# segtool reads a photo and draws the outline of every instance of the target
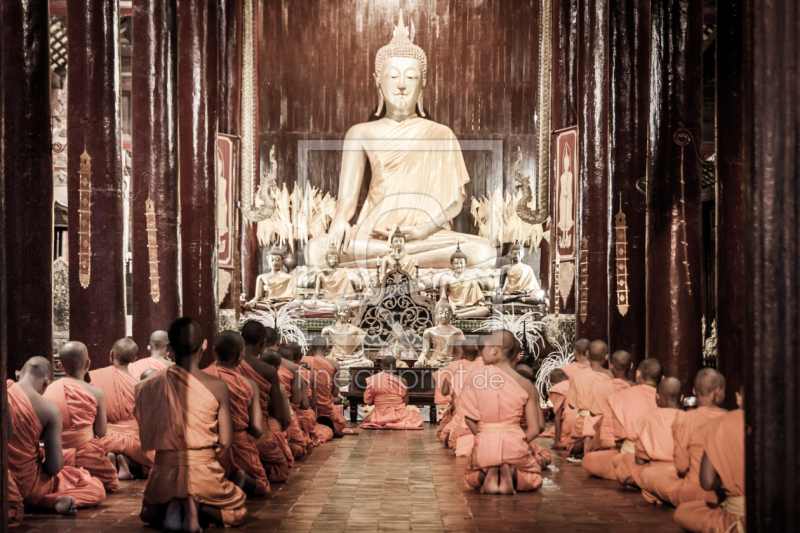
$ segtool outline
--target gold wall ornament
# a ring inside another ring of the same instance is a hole
[[[82,287],[86,288],[90,285],[91,263],[91,203],[92,199],[91,178],[91,158],[84,146],[84,152],[80,155],[79,186],[79,233],[79,280]]]
[[[627,232],[626,215],[622,212],[621,197],[620,200],[620,209],[618,213],[615,217],[615,242],[616,260],[617,306],[620,313],[623,317],[627,314],[629,307],[628,290],[627,255],[627,243],[626,236]]]
[[[566,308],[568,299],[573,290],[575,275],[575,263],[571,261],[561,262],[559,273],[559,283],[562,288],[561,293],[561,303],[564,308]]]
[[[683,263],[685,270],[687,291],[690,296],[692,292],[688,254],[688,248],[686,228],[685,197],[684,160],[684,147],[693,141],[692,134],[687,130],[681,127],[674,135],[674,140],[681,148],[681,166],[680,170],[681,186],[681,216],[682,244],[684,255],[684,259]]]
[[[556,248],[555,261],[553,271],[554,295],[554,314],[556,317],[559,315],[560,301],[560,284],[559,280],[560,266],[560,257]]]
[[[579,310],[581,321],[584,322],[588,316],[588,240],[585,236],[581,241],[580,260],[580,281],[579,304]]]
[[[538,180],[537,217],[533,220],[524,220],[529,223],[543,223],[550,215],[551,149],[552,136],[551,127],[551,108],[552,34],[553,25],[552,16],[552,0],[541,0],[541,26],[539,48],[538,90],[539,106],[537,126],[538,146]]]
[[[160,299],[160,283],[159,272],[158,245],[155,210],[153,201],[149,193],[145,204],[145,209],[149,270],[150,290],[151,298],[154,303],[158,303]]]

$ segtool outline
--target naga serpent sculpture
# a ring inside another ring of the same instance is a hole
[[[521,148],[518,147],[518,154],[515,169],[516,189],[522,189],[523,195],[517,202],[515,210],[520,219],[529,224],[541,224],[549,217],[549,181],[547,175],[539,175],[536,207],[533,211],[527,206],[532,196],[530,182],[529,178],[520,174],[519,170],[522,159]]]
[[[260,222],[270,217],[275,209],[275,200],[271,193],[277,189],[276,183],[277,173],[277,163],[275,157],[275,148],[273,144],[270,150],[269,158],[271,169],[268,173],[263,162],[261,166],[261,183],[258,188],[258,192],[255,193],[253,189],[253,183],[243,179],[241,185],[242,189],[241,193],[242,201],[242,213],[246,219],[252,222]],[[255,202],[256,195],[263,202],[261,206],[256,207]]]

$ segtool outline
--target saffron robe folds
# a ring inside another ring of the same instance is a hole
[[[407,391],[407,387],[400,377],[384,371],[366,378],[367,386],[364,393],[364,400],[366,404],[374,404],[375,408],[359,427],[366,429],[423,429],[423,419],[421,415],[407,409],[403,399]]]
[[[328,417],[333,423],[335,432],[340,433],[345,429],[346,421],[342,413],[338,410],[334,404],[334,399],[332,393],[332,388],[335,369],[331,363],[322,358],[313,356],[304,356],[301,361],[309,365],[311,370],[312,377],[317,394],[317,417]]]
[[[167,365],[151,357],[147,357],[138,360],[128,365],[128,371],[136,380],[140,380],[143,372],[151,368],[157,371],[167,368]]]

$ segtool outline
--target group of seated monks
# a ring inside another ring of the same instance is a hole
[[[7,381],[9,411],[6,422],[11,438],[8,446],[9,526],[21,524],[25,505],[51,509],[61,514],[76,514],[78,508],[98,505],[125,480],[147,477],[140,518],[149,525],[167,530],[198,531],[209,522],[233,526],[249,521],[245,498],[269,493],[271,483],[286,481],[295,461],[307,455],[311,448],[342,434],[346,420],[333,403],[338,394],[334,378],[338,366],[328,358],[325,338],[315,339],[313,352],[305,357],[297,344],[277,349],[277,332],[255,321],[247,322],[240,333],[224,330],[214,339],[215,362],[201,370],[199,364],[207,345],[201,324],[187,316],[174,321],[167,331],[154,332],[149,344],[150,357],[135,361],[139,350],[135,342],[124,337],[115,343],[110,354],[111,366],[91,371],[87,349],[81,342],[69,342],[58,353],[66,377],[54,381],[52,364],[43,357],[32,357],[17,374],[17,381]]]
[[[695,532],[744,531],[744,429],[743,392],[736,393],[739,409],[729,412],[721,407],[725,399],[725,378],[713,368],[703,368],[697,373],[693,385],[697,408],[682,409],[682,384],[677,378],[663,376],[663,367],[656,358],[643,359],[636,370],[634,383],[626,378],[633,366],[631,354],[616,350],[610,357],[607,343],[582,339],[576,342],[573,352],[575,361],[551,373],[548,393],[555,415],[555,443],[557,448],[569,450],[568,461],[578,463],[591,476],[618,481],[625,486],[638,487],[647,502],[675,506],[674,518],[683,529]]]

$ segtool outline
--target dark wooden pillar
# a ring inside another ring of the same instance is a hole
[[[551,129],[555,131],[577,124],[576,48],[577,32],[577,6],[573,0],[553,0],[552,8],[553,12],[552,21],[553,25],[552,52]],[[561,313],[575,313],[575,284],[573,283],[572,292],[566,301],[566,305],[558,304]],[[556,180],[553,176],[554,169],[551,162],[551,206],[556,205]],[[555,296],[555,279],[549,284],[550,310],[554,310]],[[550,246],[549,260],[551,265],[555,263],[555,246]],[[551,238],[550,242],[555,242],[554,232],[555,224],[550,223]],[[561,287],[562,295],[565,288]],[[551,267],[551,273],[555,270]]]
[[[218,330],[216,199],[216,144],[218,97],[218,0],[182,0],[179,5],[178,70],[179,88],[179,132],[182,294],[183,298],[183,315],[197,319],[203,326],[208,343],[201,366],[213,362],[213,340]]]
[[[608,134],[609,86],[608,67],[610,46],[609,35],[609,0],[598,0],[594,2],[578,2],[578,105],[579,145],[577,158],[580,166],[578,193],[578,262],[576,273],[578,284],[576,307],[576,338],[608,340],[609,287],[608,282],[608,227],[609,205],[608,157],[609,153]],[[587,285],[584,298],[581,286],[584,278]],[[584,267],[588,273],[588,279],[585,275]]]
[[[133,275],[132,280],[133,338],[138,344],[140,357],[148,357],[147,345],[152,331],[167,329],[172,321],[180,316],[180,283],[178,277],[178,185],[177,136],[177,6],[174,0],[155,2],[148,0],[133,0],[132,124],[133,183],[132,222],[133,252]]]
[[[699,156],[701,135],[702,39],[702,3],[691,0],[653,0],[651,4],[650,87],[648,192],[647,269],[647,356],[658,358],[665,367],[665,374],[679,378],[684,385],[684,391],[691,394],[691,383],[702,362],[700,263],[701,259],[701,174]]]
[[[612,236],[608,243],[609,323],[609,345],[612,350],[622,349],[632,353],[635,364],[645,357],[646,305],[645,263],[646,197],[636,189],[636,181],[647,176],[647,136],[650,17],[650,0],[610,0],[610,86],[611,90],[609,125],[610,158],[609,177],[611,183],[608,225],[608,234]],[[617,275],[617,240],[615,228],[620,211],[624,216],[625,234],[624,253],[625,275]]]
[[[6,247],[7,239],[5,219],[5,163],[0,168],[0,412],[7,413],[8,409],[6,382],[8,372],[7,331],[8,317],[7,313],[6,268]],[[0,431],[0,512],[2,517],[2,531],[8,531],[8,471],[7,446],[9,437],[5,423]],[[0,37],[0,57],[4,57],[3,53],[5,49],[3,41],[7,30],[3,24],[5,20],[2,9],[0,9],[0,28],[4,28]],[[0,94],[5,94],[3,81],[5,77],[4,70],[0,68]],[[0,143],[0,161],[4,161],[4,143]]]
[[[17,370],[34,354],[52,358],[53,179],[50,110],[49,6],[47,0],[10,0],[2,3],[3,21],[2,38],[4,42],[2,61],[5,84],[3,94],[3,138],[6,149],[2,159],[6,175],[5,190],[6,205],[5,224],[6,267],[9,285],[15,289],[8,293],[8,308],[14,312],[3,320],[8,332],[9,370]]]
[[[800,459],[796,451],[800,434],[796,421],[800,412],[800,347],[797,340],[800,327],[800,210],[800,164],[797,159],[800,143],[797,73],[800,69],[800,19],[796,2],[785,0],[767,2],[748,0],[745,4],[745,196],[746,202],[745,233],[745,339],[743,354],[747,379],[745,403],[746,423],[747,531],[797,531],[800,520],[800,508],[797,504],[797,481],[800,476]]]
[[[717,368],[727,379],[727,407],[735,407],[735,393],[739,388],[743,376],[744,338],[744,293],[746,285],[744,270],[744,211],[745,207],[744,184],[744,163],[743,115],[744,109],[743,45],[743,0],[718,1],[717,12],[716,56],[717,182],[717,247],[716,283],[717,307]]]
[[[123,214],[120,115],[119,5],[117,0],[67,0],[69,39],[68,157],[69,247],[70,338],[86,344],[94,369],[109,365],[108,355],[114,342],[126,334],[125,284],[123,268]]]
[[[240,232],[241,268],[241,292],[249,299],[255,296],[256,282],[257,278],[260,273],[260,255],[256,224],[249,221],[242,217],[240,210],[239,217],[241,221]],[[245,110],[245,112],[252,112],[254,117],[252,133],[254,172],[254,183],[258,183],[260,179],[255,179],[259,174],[259,147],[260,143],[259,136],[260,127],[259,120],[258,67],[258,61],[259,47],[258,36],[264,32],[264,26],[268,22],[260,18],[260,0],[241,0],[252,6],[252,22],[243,15],[243,30],[246,30],[244,24],[252,24],[251,28],[255,37],[255,42],[251,44],[243,42],[242,47],[252,46],[254,58],[253,62],[254,74],[254,92],[252,104],[252,110]],[[249,164],[250,155],[242,153],[242,165]],[[242,205],[250,199],[240,198]],[[243,14],[249,10],[243,7]],[[243,100],[242,105],[246,105]]]

